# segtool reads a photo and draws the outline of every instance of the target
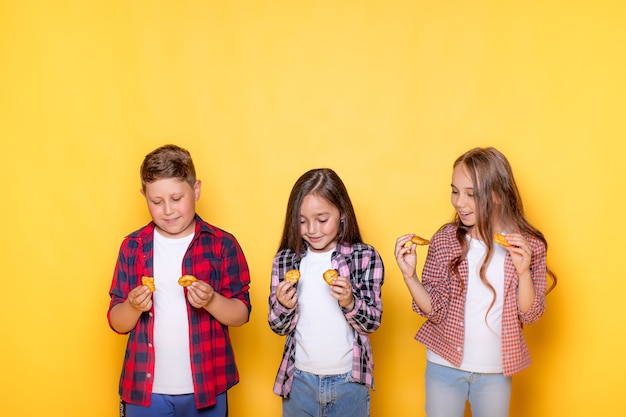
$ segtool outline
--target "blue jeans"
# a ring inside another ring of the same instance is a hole
[[[227,393],[225,392],[217,396],[217,403],[213,406],[196,410],[195,402],[193,394],[174,395],[156,394],[152,394],[151,401],[151,405],[148,407],[129,404],[125,404],[125,412],[124,417],[226,417],[228,414],[227,397]]]
[[[350,373],[338,375],[316,375],[296,369],[292,386],[289,396],[282,401],[283,409],[283,417],[301,417],[305,416],[322,417],[369,417],[370,409],[370,396],[368,386],[352,381]]]
[[[466,401],[470,402],[473,417],[508,417],[511,389],[511,377],[507,377],[502,374],[485,374],[468,372],[428,362],[427,363],[425,378],[426,404],[426,413],[428,417],[463,417]]]

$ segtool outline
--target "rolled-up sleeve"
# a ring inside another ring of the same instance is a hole
[[[271,279],[270,293],[268,301],[269,305],[268,323],[273,332],[279,335],[286,335],[290,333],[294,330],[297,323],[299,312],[297,304],[294,308],[286,308],[279,302],[276,296],[276,288],[287,270],[292,268],[293,264],[285,259],[289,256],[287,251],[282,251],[275,256],[273,263]]]
[[[354,273],[355,279],[353,283],[353,291],[355,299],[355,304],[353,309],[344,313],[349,324],[356,330],[361,333],[372,333],[380,327],[382,316],[382,307],[381,288],[384,281],[384,265],[380,256],[372,247],[367,247],[362,253],[356,269]],[[340,275],[342,269],[340,266]]]

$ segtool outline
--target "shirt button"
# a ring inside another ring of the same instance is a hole
[[[153,344],[152,343],[148,343],[148,347],[151,348],[153,347]]]
[[[147,373],[146,376],[147,378],[151,378],[152,376],[152,374],[151,373]]]
[[[461,350],[461,347],[458,347],[456,348],[457,352],[461,352],[462,348]]]

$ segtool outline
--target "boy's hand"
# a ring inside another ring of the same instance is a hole
[[[127,300],[132,307],[138,310],[143,312],[150,311],[152,307],[152,293],[147,286],[142,285],[137,287],[130,291],[128,295]]]
[[[215,295],[214,289],[207,283],[203,281],[198,280],[187,287],[187,298],[189,302],[193,307],[200,308],[204,308],[211,302]]]

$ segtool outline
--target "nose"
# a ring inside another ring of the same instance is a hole
[[[468,196],[462,193],[463,194],[458,195],[456,199],[455,206],[457,207],[461,207],[466,206],[467,202],[468,202],[469,198]]]
[[[453,195],[452,199],[451,200],[453,207],[457,210],[459,210],[463,208],[466,204],[466,199],[461,196],[457,195]]]
[[[308,222],[307,227],[307,233],[311,235],[314,235],[317,231],[317,226],[316,222],[315,222],[311,221],[313,222]]]
[[[168,215],[173,213],[174,212],[172,203],[168,201],[166,201],[164,205],[164,214]]]

